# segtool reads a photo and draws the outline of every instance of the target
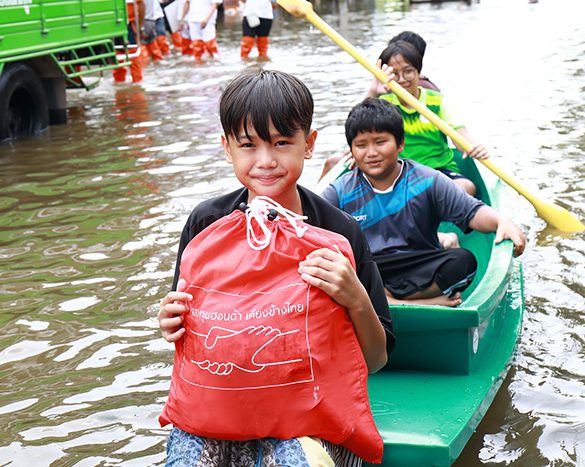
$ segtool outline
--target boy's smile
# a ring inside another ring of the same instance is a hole
[[[391,186],[395,181],[400,171],[400,166],[398,163],[398,154],[403,149],[403,144],[397,147],[395,138],[390,132],[365,131],[367,132],[360,132],[353,140],[351,146],[351,151],[357,165],[371,183],[373,187],[379,190],[385,190]]]
[[[419,95],[418,85],[419,81],[419,74],[415,67],[400,54],[394,56],[390,59],[388,64],[392,67],[396,76],[396,81],[405,89],[416,98],[418,99]]]
[[[232,135],[228,137],[222,134],[222,142],[225,152],[227,161],[232,164],[237,178],[249,191],[249,199],[259,196],[267,196],[278,202],[285,207],[296,212],[301,208],[296,183],[302,172],[305,160],[312,157],[317,132],[313,129],[306,138],[302,130],[298,130],[291,136],[283,136],[277,131],[272,122],[269,123],[270,141],[264,141],[257,134],[254,128],[248,127],[248,137],[242,128],[237,138]]]

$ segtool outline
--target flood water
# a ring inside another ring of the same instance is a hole
[[[302,21],[280,12],[273,27],[269,64],[242,63],[239,58],[240,18],[228,16],[217,26],[221,60],[199,66],[180,54],[169,57],[163,65],[147,67],[143,84],[114,86],[108,76],[96,90],[69,92],[69,124],[53,128],[36,138],[0,145],[0,411],[0,465],[23,466],[163,465],[167,431],[156,422],[169,388],[173,347],[160,338],[155,317],[159,301],[170,288],[179,233],[191,208],[200,201],[238,186],[219,145],[218,95],[229,80],[243,68],[261,66],[290,72],[302,78],[315,95],[316,109],[314,123],[319,132],[315,157],[308,162],[301,183],[313,186],[326,157],[344,150],[343,123],[348,111],[364,94],[370,80],[368,73],[318,31]],[[494,160],[531,190],[585,219],[585,33],[583,0],[486,0],[479,3],[416,4],[409,7],[396,0],[318,5],[322,17],[374,60],[389,38],[406,28],[420,33],[428,42],[424,71],[446,94],[475,138],[491,148]],[[585,234],[563,234],[545,225],[528,202],[509,189],[509,202],[514,220],[524,228],[530,243],[523,258],[526,292],[526,312],[518,356],[491,408],[456,465],[568,466],[585,464]]]

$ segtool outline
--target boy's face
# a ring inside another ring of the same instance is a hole
[[[298,199],[296,184],[302,172],[305,160],[312,157],[317,132],[313,129],[306,138],[302,130],[298,130],[294,135],[289,137],[279,134],[271,121],[269,125],[270,135],[270,141],[265,141],[260,138],[253,127],[248,128],[249,139],[241,127],[239,134],[239,142],[235,137],[222,135],[222,142],[225,152],[227,161],[233,165],[235,174],[238,179],[249,191],[250,199],[259,196],[267,196],[278,202],[289,209],[293,209],[291,203]]]
[[[372,132],[368,131],[359,133],[353,140],[351,146],[351,151],[358,167],[367,177],[375,188],[383,190],[389,187],[395,180],[401,168],[397,162],[399,153],[403,150],[403,144],[397,146],[395,137],[390,132]]]
[[[396,81],[405,89],[409,91],[409,93],[418,98],[418,92],[419,74],[416,68],[400,54],[399,54],[390,58],[389,64],[393,69],[396,76]]]

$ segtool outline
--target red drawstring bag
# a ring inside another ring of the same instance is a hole
[[[301,217],[283,208],[268,198],[258,197],[252,200],[245,213],[237,210],[208,226],[189,243],[182,254],[180,276],[188,285],[185,291],[193,296],[184,320],[185,335],[176,345],[170,393],[159,420],[162,426],[170,423],[187,432],[205,437],[229,440],[245,440],[269,437],[284,439],[303,436],[315,436],[344,446],[366,461],[381,463],[383,444],[372,417],[367,391],[367,367],[347,311],[322,291],[301,280],[297,265],[310,253],[319,248],[338,248],[355,265],[352,251],[346,237],[304,223]]]

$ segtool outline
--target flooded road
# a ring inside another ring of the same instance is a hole
[[[173,349],[160,338],[155,318],[158,303],[170,287],[179,235],[189,211],[200,201],[238,186],[219,144],[218,96],[227,82],[245,67],[261,66],[253,60],[243,65],[239,58],[240,19],[228,16],[217,28],[221,60],[200,65],[181,55],[170,56],[163,65],[148,66],[143,84],[114,86],[108,77],[95,91],[69,93],[69,124],[53,127],[40,137],[0,146],[0,414],[4,423],[0,438],[0,465],[23,466],[163,465],[167,429],[159,428],[157,419],[168,391]],[[388,0],[321,6],[322,17],[374,60],[390,37],[405,29],[417,31],[428,41],[423,72],[443,89],[475,138],[491,148],[496,162],[544,199],[556,202],[585,220],[585,27],[585,7],[580,0],[528,1],[486,0],[479,4],[458,3],[405,5]],[[568,466],[585,464],[585,234],[565,235],[546,226],[526,200],[509,190],[515,221],[523,227],[530,242],[523,258],[527,306],[518,357],[496,400],[456,465]],[[301,76],[316,97],[314,126],[319,130],[315,157],[308,162],[301,183],[313,186],[328,155],[344,151],[343,123],[349,109],[362,98],[370,80],[368,73],[318,31],[281,11],[272,30],[269,67]]]

